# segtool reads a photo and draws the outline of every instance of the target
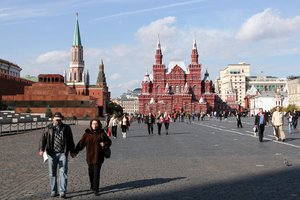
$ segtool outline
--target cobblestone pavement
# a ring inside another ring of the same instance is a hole
[[[154,135],[148,135],[145,124],[139,124],[135,122],[131,125],[127,139],[122,139],[119,128],[117,139],[113,139],[111,159],[106,159],[102,167],[100,183],[100,195],[96,197],[89,190],[87,167],[85,160],[85,151],[81,152],[77,157],[69,160],[68,188],[67,199],[88,199],[151,200],[173,200],[212,199],[233,200],[237,199],[250,200],[270,199],[274,200],[291,199],[300,199],[300,162],[299,158],[300,140],[300,132],[289,135],[286,143],[273,141],[271,126],[266,128],[265,141],[261,144],[253,134],[253,118],[243,118],[244,128],[237,129],[235,119],[231,118],[226,121],[220,121],[216,119],[206,119],[200,122],[195,121],[190,124],[184,123],[171,123],[169,135],[165,135],[163,127],[161,136],[157,135],[156,126]],[[50,196],[47,166],[38,155],[38,143],[41,133],[41,129],[26,133],[0,137],[1,154],[0,161],[0,199],[58,199]],[[72,126],[75,142],[78,142],[86,126]],[[284,158],[289,162],[289,166],[284,165]]]

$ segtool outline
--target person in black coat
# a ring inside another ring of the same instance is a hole
[[[147,124],[148,132],[149,136],[151,134],[153,134],[153,124],[155,123],[155,119],[153,115],[151,114],[153,113],[150,113],[146,116],[145,121],[146,125]]]
[[[107,135],[102,128],[102,126],[101,122],[97,119],[94,119],[90,121],[90,129],[87,129],[81,139],[76,146],[75,151],[76,155],[77,154],[86,147],[86,161],[88,165],[88,171],[90,183],[90,189],[95,192],[93,193],[98,196],[99,187],[100,173],[101,167],[104,161],[104,154],[105,148],[109,148],[111,145],[111,141]]]
[[[236,116],[237,120],[237,128],[241,127],[242,128],[243,128],[241,120],[241,113],[239,112],[238,111]]]
[[[262,108],[260,108],[259,111],[255,117],[255,126],[256,126],[258,130],[259,140],[261,142],[263,142],[263,135],[265,127],[267,120],[267,115],[264,113]]]

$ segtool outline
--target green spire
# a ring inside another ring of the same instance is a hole
[[[82,46],[81,44],[81,40],[79,27],[78,18],[78,13],[76,13],[76,19],[75,30],[74,35],[73,46]]]

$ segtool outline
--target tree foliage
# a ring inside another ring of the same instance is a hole
[[[119,116],[122,116],[123,114],[123,108],[118,104],[114,102],[109,102],[108,107],[107,113],[110,115],[115,114]]]
[[[45,114],[47,118],[52,118],[52,112],[50,107],[48,106],[46,110]]]

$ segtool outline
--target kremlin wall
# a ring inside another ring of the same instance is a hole
[[[110,93],[107,86],[104,70],[103,59],[99,66],[99,70],[96,85],[90,85],[89,80],[89,72],[84,70],[83,49],[79,30],[78,15],[76,20],[73,44],[71,50],[71,60],[69,72],[69,76],[67,76],[66,69],[63,75],[57,74],[40,74],[38,77],[38,82],[34,82],[11,75],[7,70],[0,71],[0,99],[3,104],[15,109],[17,113],[25,112],[29,109],[34,113],[44,113],[50,108],[52,113],[61,112],[64,117],[74,117],[78,118],[103,116],[106,112],[108,104],[110,100]],[[21,72],[21,67],[17,69]],[[6,64],[11,62],[5,61]]]

